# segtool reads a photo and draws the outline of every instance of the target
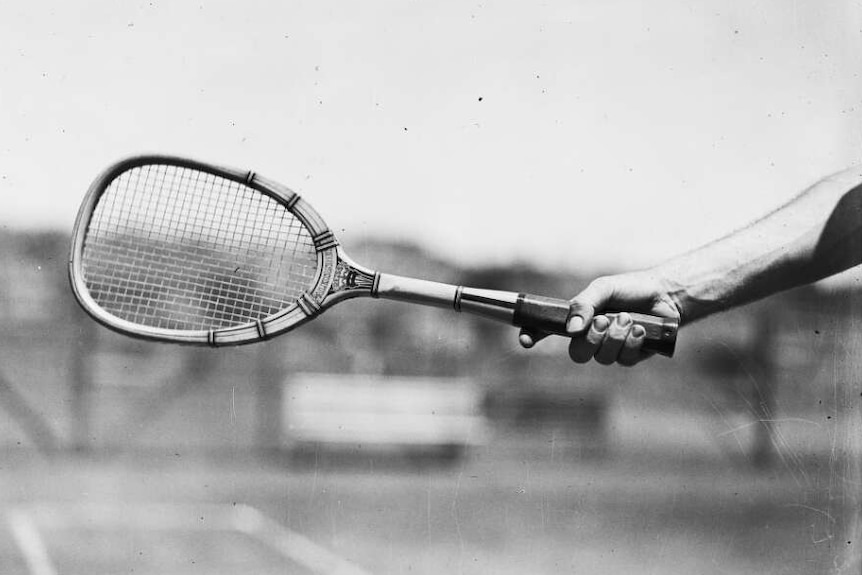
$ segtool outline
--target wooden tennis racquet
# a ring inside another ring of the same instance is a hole
[[[337,303],[350,298],[365,296],[441,307],[482,316],[540,332],[564,335],[570,304],[565,300],[512,292],[470,288],[376,272],[352,262],[339,245],[335,236],[309,204],[290,189],[255,174],[175,157],[153,155],[128,158],[111,166],[94,181],[84,200],[75,223],[69,267],[72,289],[83,308],[101,324],[125,334],[154,340],[215,346],[235,345],[267,339],[301,325]],[[672,356],[679,324],[670,319],[632,313],[633,321],[645,327],[644,349]]]

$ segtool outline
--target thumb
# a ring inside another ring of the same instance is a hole
[[[598,278],[570,301],[570,311],[566,326],[567,332],[571,335],[579,334],[587,329],[597,311],[603,310],[607,302],[611,298],[613,291],[611,283],[607,278]]]

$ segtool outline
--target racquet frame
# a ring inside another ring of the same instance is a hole
[[[355,263],[344,252],[333,233],[315,210],[293,190],[253,172],[218,166],[189,159],[164,155],[139,155],[119,161],[101,173],[89,188],[76,218],[69,261],[69,273],[72,289],[80,304],[96,321],[113,330],[145,339],[212,346],[230,346],[264,340],[298,327],[340,301],[356,297],[375,297],[452,309],[535,330],[565,335],[565,323],[569,310],[568,301],[506,291],[471,288],[377,272]],[[288,307],[270,316],[241,325],[210,330],[174,330],[142,325],[125,320],[105,311],[90,294],[86,284],[83,266],[83,252],[89,223],[100,198],[115,178],[132,168],[157,164],[201,171],[233,181],[261,192],[278,202],[301,221],[311,236],[317,256],[316,275],[311,285]],[[669,356],[673,353],[678,327],[676,321],[633,313],[633,320],[646,328],[645,348]]]

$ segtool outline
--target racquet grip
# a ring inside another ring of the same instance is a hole
[[[537,331],[567,336],[566,325],[569,316],[570,306],[569,301],[527,294],[519,294],[514,310],[513,321],[515,326]],[[644,314],[631,312],[630,315],[634,323],[643,327],[645,331],[642,349],[669,357],[673,356],[679,325],[677,320]],[[621,312],[603,312],[602,314],[612,320]]]

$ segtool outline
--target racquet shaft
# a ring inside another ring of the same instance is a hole
[[[387,299],[451,309],[485,317],[523,328],[566,336],[566,325],[569,315],[570,304],[565,300],[514,292],[472,288],[388,274],[379,273],[372,296]],[[631,312],[632,321],[645,329],[643,349],[669,356],[673,354],[679,323],[671,319]],[[604,313],[612,319],[618,312]]]

